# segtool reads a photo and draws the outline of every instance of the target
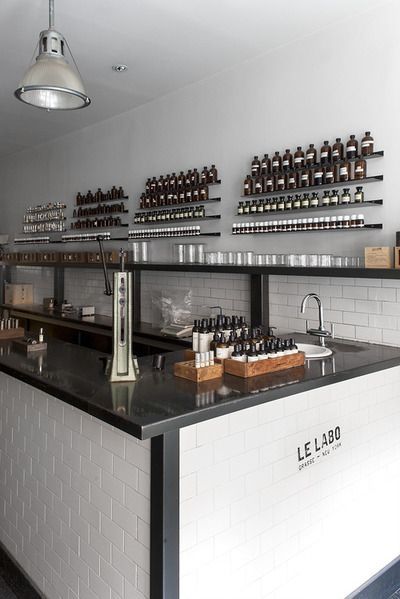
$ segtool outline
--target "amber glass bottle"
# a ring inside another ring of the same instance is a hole
[[[342,141],[341,143],[341,138],[337,137],[336,140],[335,144],[333,144],[332,151],[332,162],[335,162],[340,161],[344,159],[344,147]]]
[[[311,166],[317,163],[317,152],[314,146],[314,144],[310,144],[308,151],[307,149],[306,158],[306,164],[310,166]]]
[[[373,154],[374,150],[374,140],[369,131],[366,131],[361,143],[361,153],[364,157],[365,156]]]
[[[244,195],[251,195],[252,193],[252,179],[250,175],[247,175],[246,179],[244,181]]]
[[[296,151],[294,155],[294,166],[296,169],[300,169],[304,167],[305,161],[305,156],[301,146],[298,146]]]
[[[320,156],[320,162],[323,166],[324,165],[330,164],[332,156],[332,150],[330,144],[329,146],[329,141],[324,141],[324,145],[321,147]]]
[[[261,169],[260,161],[258,157],[259,156],[254,156],[254,158],[251,165],[251,173],[253,177],[260,175]]]
[[[356,158],[358,155],[358,142],[355,137],[355,135],[350,135],[350,139],[348,141],[346,145],[346,157],[349,159]]]
[[[367,165],[365,160],[363,159],[359,159],[355,162],[354,169],[354,179],[362,179],[366,177],[367,169]]]
[[[279,153],[279,151],[276,151],[272,159],[272,172],[275,173],[279,173],[282,169],[282,158]]]
[[[346,161],[345,161],[340,164],[339,173],[339,181],[344,182],[348,182],[351,178],[351,166],[350,162]]]
[[[209,170],[208,179],[208,183],[216,183],[218,180],[218,172],[216,167],[215,164],[212,164],[210,169]]]
[[[286,149],[282,159],[282,167],[284,171],[285,171],[289,170],[293,168],[293,156],[290,151],[290,149]]]
[[[269,174],[271,171],[271,161],[268,156],[268,154],[264,154],[264,156],[261,161],[261,175],[264,175],[262,176]]]

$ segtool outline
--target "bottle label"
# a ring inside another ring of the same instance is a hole
[[[362,166],[358,166],[355,168],[355,172],[363,172],[364,168]]]
[[[252,166],[252,172],[257,173],[258,171],[258,166]]]
[[[291,184],[295,183],[295,178],[294,176],[290,176],[289,179],[289,183]]]
[[[283,160],[283,166],[289,166],[289,160]]]
[[[306,155],[306,159],[309,160],[313,160],[314,158],[314,153],[307,153]]]
[[[308,174],[303,174],[301,178],[305,181],[306,180],[308,180],[309,176],[308,178]]]
[[[249,363],[252,362],[258,361],[258,356],[247,356],[247,360]]]
[[[199,334],[198,332],[194,332],[192,338],[192,347],[193,351],[198,352],[199,350]]]
[[[249,187],[250,187],[248,183],[245,183],[244,185],[244,189],[249,189]]]
[[[209,351],[209,338],[208,333],[200,333],[199,336],[199,347],[198,351],[202,353],[205,352]]]
[[[361,143],[361,147],[368,147],[373,144],[372,140],[368,140],[370,141],[364,141]]]
[[[335,157],[339,156],[339,151],[338,149],[334,149],[332,152],[332,156]]]
[[[229,357],[229,348],[227,347],[223,347],[221,348],[217,347],[216,350],[216,358],[221,359],[228,359]]]
[[[339,172],[341,176],[342,175],[346,175],[348,174],[348,170],[347,167],[341,167]]]
[[[322,178],[323,174],[321,171],[316,171],[314,175],[314,178]]]
[[[304,158],[300,156],[301,157],[295,157],[294,161],[296,165],[297,164],[302,162]]]
[[[284,179],[285,178],[282,177],[278,178],[278,184],[284,184]]]
[[[321,158],[327,158],[328,156],[328,151],[325,151],[321,152]]]
[[[347,152],[355,152],[356,150],[356,146],[352,145],[348,146],[347,147]]]

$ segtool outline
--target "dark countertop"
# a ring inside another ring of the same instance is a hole
[[[0,304],[0,307],[8,310],[13,314],[22,318],[30,319],[45,323],[52,323],[80,330],[92,331],[107,336],[112,336],[112,317],[100,314],[96,314],[91,317],[80,317],[77,312],[67,313],[63,313],[58,309],[50,310],[45,308],[40,304],[15,305],[7,304]],[[160,328],[154,327],[149,323],[142,322],[134,326],[134,334],[149,340],[164,341],[166,350],[169,345],[176,350],[182,347],[191,347],[191,340],[184,339],[162,334]]]
[[[198,384],[172,376],[172,363],[183,359],[182,351],[166,354],[167,367],[165,371],[159,372],[151,370],[151,357],[139,360],[141,371],[140,379],[135,383],[118,383],[111,385],[103,374],[101,358],[104,354],[58,340],[49,339],[47,352],[29,357],[15,351],[10,341],[0,342],[0,370],[52,395],[140,439],[149,438],[169,431],[235,411],[338,382],[400,365],[400,348],[338,340],[328,343],[334,351],[334,359],[308,361],[305,366],[249,379],[226,375],[222,378]],[[307,336],[298,334],[296,340],[311,342]]]

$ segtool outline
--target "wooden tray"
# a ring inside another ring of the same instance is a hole
[[[247,363],[229,359],[224,361],[224,367],[226,373],[245,378],[263,375],[269,373],[296,367],[304,365],[305,361],[305,354],[302,352],[282,357]]]
[[[200,368],[195,368],[195,361],[187,361],[185,362],[179,362],[174,364],[173,372],[175,376],[187,379],[197,383],[222,377],[224,370],[222,364],[215,364],[212,366]]]
[[[47,349],[47,342],[32,344],[28,344],[26,341],[22,340],[14,340],[13,343],[13,347],[17,350],[27,355],[34,352],[43,351]]]
[[[16,327],[18,328],[6,329],[0,331],[0,341],[3,340],[19,338],[24,337],[25,333],[24,328],[20,327]]]

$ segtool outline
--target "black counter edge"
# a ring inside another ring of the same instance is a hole
[[[61,400],[68,404],[141,440],[149,439],[171,431],[195,424],[244,409],[257,406],[283,397],[295,395],[307,391],[312,390],[395,367],[400,365],[400,356],[339,373],[334,373],[315,379],[296,383],[257,393],[244,398],[232,399],[228,402],[205,407],[199,412],[191,413],[167,419],[157,423],[145,424],[136,423],[105,408],[93,405],[90,401],[86,401],[53,386],[49,382],[39,380],[4,364],[0,364],[0,371],[11,376]]]

